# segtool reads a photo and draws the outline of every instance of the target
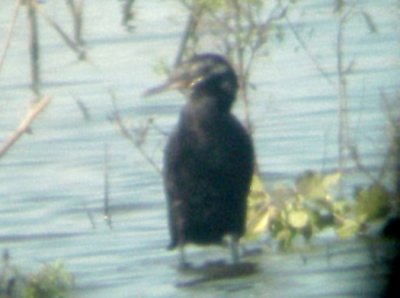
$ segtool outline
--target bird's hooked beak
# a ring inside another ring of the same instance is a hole
[[[189,75],[186,72],[182,73],[178,72],[173,74],[166,82],[160,85],[151,88],[145,91],[143,94],[144,97],[151,96],[167,91],[172,90],[182,90],[189,89],[191,88],[201,80],[202,80],[202,77],[194,78],[193,78]]]
[[[186,88],[187,82],[184,80],[175,80],[169,79],[164,83],[160,85],[147,89],[143,94],[144,97],[152,96],[169,90],[184,89]]]

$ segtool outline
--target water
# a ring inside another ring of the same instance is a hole
[[[76,295],[80,297],[215,297],[247,295],[257,297],[266,293],[271,297],[328,296],[372,296],[375,290],[371,288],[365,294],[358,290],[373,273],[368,271],[370,259],[363,244],[352,244],[333,265],[326,262],[323,246],[306,266],[299,255],[280,255],[269,252],[247,259],[258,264],[256,273],[242,278],[219,280],[182,288],[176,285],[192,277],[176,269],[176,254],[164,250],[168,241],[164,198],[160,176],[107,119],[112,111],[110,88],[115,92],[120,113],[127,125],[142,126],[148,117],[154,117],[156,125],[166,132],[172,129],[183,101],[179,94],[173,93],[145,100],[140,95],[145,89],[164,80],[152,70],[157,61],[162,60],[172,64],[186,17],[185,11],[173,1],[136,1],[135,32],[127,33],[121,25],[120,1],[85,1],[84,37],[88,53],[88,61],[77,61],[76,55],[64,45],[59,36],[39,18],[43,91],[53,97],[50,105],[32,126],[32,134],[24,136],[0,161],[0,250],[8,248],[13,262],[21,267],[34,270],[43,262],[61,259],[74,275],[78,287]],[[304,40],[310,52],[327,74],[333,85],[322,76],[292,33],[288,31],[283,42],[271,44],[270,54],[258,60],[251,80],[257,88],[251,92],[256,149],[261,171],[268,186],[281,181],[291,181],[305,169],[330,170],[337,167],[337,105],[335,44],[337,29],[337,19],[332,12],[332,7],[324,1],[301,1],[289,14],[290,20]],[[356,12],[347,24],[345,34],[345,64],[354,61],[354,68],[348,78],[351,137],[357,143],[363,163],[370,170],[380,168],[388,146],[388,121],[379,91],[383,91],[392,97],[398,91],[399,65],[398,7],[395,1],[366,1],[361,9],[371,15],[377,27],[377,33],[370,32],[363,17]],[[0,75],[0,141],[4,140],[17,126],[33,96],[29,88],[29,58],[27,52],[28,33],[25,7],[21,7],[10,48]],[[103,166],[105,142],[109,148],[110,210],[112,217],[112,229],[103,220]],[[47,1],[43,8],[70,33],[73,27],[63,1]],[[160,167],[165,136],[153,129],[149,134],[146,149]],[[227,257],[227,251],[220,248],[201,249],[191,248],[188,257],[201,262]],[[0,11],[0,41],[4,40],[10,22],[13,1],[4,1]],[[86,122],[76,102],[77,98],[89,108],[90,120]],[[240,102],[234,109],[237,116],[244,118]],[[363,175],[357,175],[357,183],[370,182]],[[345,277],[335,271],[348,268],[348,273]]]

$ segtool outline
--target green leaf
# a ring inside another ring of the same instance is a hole
[[[369,221],[384,218],[390,211],[390,207],[391,195],[382,185],[374,184],[369,187],[358,189],[355,196],[356,200],[354,207],[354,210],[357,217],[361,217],[364,216],[368,222]]]
[[[286,250],[290,247],[293,237],[294,239],[295,233],[289,229],[285,228],[284,228],[277,234],[276,239],[279,243],[279,247],[284,250]]]
[[[67,297],[67,293],[73,284],[73,278],[69,273],[64,267],[62,263],[57,261],[51,264],[44,265],[42,269],[38,272],[29,277],[28,284],[26,288],[26,293],[25,297],[30,298],[55,298],[53,297],[62,298]]]
[[[196,0],[197,4],[201,6],[205,7],[210,10],[213,11],[215,11],[222,8],[226,3],[228,1],[224,0]]]
[[[292,232],[288,229],[283,229],[277,234],[276,239],[280,241],[286,241],[291,238],[292,234]]]
[[[337,200],[333,202],[333,213],[342,216],[349,213],[351,210],[351,206],[349,202],[347,200],[341,199],[342,200]]]
[[[249,195],[247,201],[247,212],[246,235],[247,239],[256,237],[257,235],[265,233],[273,215],[274,209],[270,204],[270,198],[268,194],[265,190],[261,178],[257,175],[253,175],[252,181]]]
[[[333,172],[335,173],[328,174],[322,177],[322,184],[326,191],[330,189],[331,187],[335,186],[339,183],[341,176],[340,172]]]
[[[250,236],[254,236],[265,233],[269,224],[270,220],[270,214],[267,209],[265,212],[261,212],[258,214],[253,218],[248,221],[247,231],[247,235]]]
[[[343,224],[339,227],[336,229],[336,233],[340,238],[344,239],[349,238],[354,236],[359,232],[360,228],[360,224],[358,221],[354,220],[345,220]]]
[[[291,227],[298,229],[302,229],[306,227],[309,223],[310,221],[310,217],[307,211],[303,210],[292,210],[294,211],[290,211],[288,215],[288,222]]]
[[[340,179],[340,173],[335,173],[329,174],[324,176],[314,171],[307,171],[302,174],[297,178],[296,183],[296,187],[297,193],[307,199],[325,199],[329,197],[329,189],[333,186],[337,184]]]
[[[293,201],[296,195],[294,191],[289,187],[285,185],[281,184],[277,185],[275,185],[273,190],[272,191],[271,195],[274,199],[275,200],[283,202]]]
[[[264,185],[261,179],[258,175],[253,175],[249,194],[247,201],[250,208],[255,207],[261,202],[269,202],[270,200],[269,196],[265,189]]]

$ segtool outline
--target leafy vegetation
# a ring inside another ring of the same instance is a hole
[[[338,198],[335,193],[341,176],[339,173],[322,174],[314,171],[307,171],[298,176],[293,186],[280,185],[275,187],[270,193],[266,192],[259,177],[255,176],[253,180],[249,201],[247,229],[247,238],[253,238],[268,231],[273,240],[278,242],[280,248],[286,250],[291,248],[293,240],[298,236],[302,236],[306,241],[310,241],[314,235],[327,228],[333,228],[339,238],[346,238],[356,236],[367,231],[369,223],[386,217],[391,209],[391,202],[396,198],[382,185],[376,184],[357,189],[354,194],[353,198]]]
[[[71,275],[60,261],[56,261],[52,263],[45,264],[36,272],[29,274],[25,274],[20,271],[20,269],[10,264],[8,257],[3,257],[3,265],[0,269],[0,298],[61,298],[70,297],[69,295],[74,283]],[[5,255],[9,254],[6,251]]]

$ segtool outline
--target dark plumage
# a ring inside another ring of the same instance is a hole
[[[211,54],[196,55],[191,59],[181,64],[166,83],[147,92],[151,94],[167,89],[189,90],[188,100],[181,112],[179,121],[166,146],[164,164],[164,183],[168,206],[169,225],[171,240],[169,248],[181,247],[182,261],[184,261],[183,246],[188,243],[192,243],[204,245],[221,243],[225,235],[231,236],[233,247],[233,258],[237,262],[237,241],[245,233],[246,198],[249,191],[253,168],[253,147],[249,136],[241,124],[230,112],[238,87],[236,75],[229,63],[222,56]]]

